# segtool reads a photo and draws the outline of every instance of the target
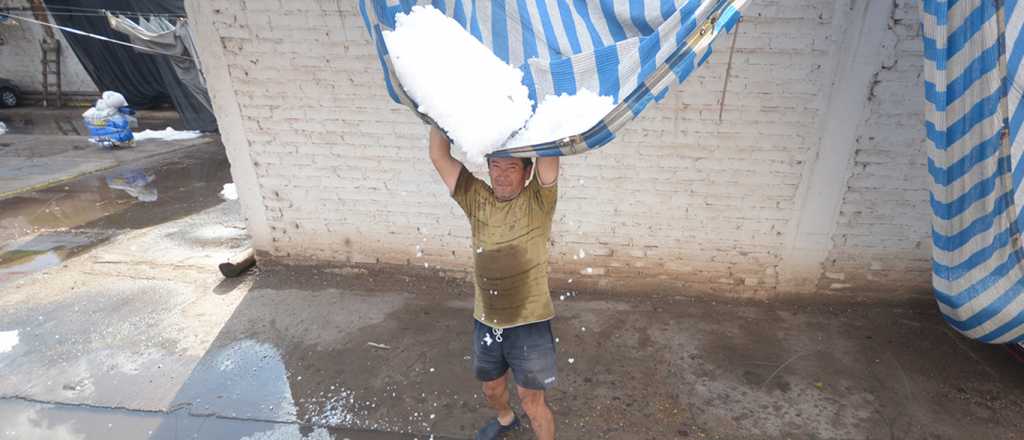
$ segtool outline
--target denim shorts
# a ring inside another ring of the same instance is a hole
[[[473,354],[474,371],[477,379],[483,382],[493,381],[503,376],[510,367],[514,378],[518,385],[528,389],[546,390],[556,383],[556,351],[550,321],[545,321],[499,330],[491,328],[474,319]]]

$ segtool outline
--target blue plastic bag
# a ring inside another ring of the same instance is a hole
[[[89,140],[104,147],[110,147],[128,145],[132,144],[134,138],[131,129],[131,116],[128,115],[135,112],[129,108],[127,111],[120,111],[110,116],[106,117],[94,118],[84,117],[83,120],[85,125],[89,131],[90,136]]]

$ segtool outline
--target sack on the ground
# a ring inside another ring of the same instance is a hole
[[[104,147],[126,146],[133,144],[132,126],[138,126],[135,117],[135,111],[127,105],[125,98],[118,92],[106,91],[93,107],[83,113],[83,121],[90,134],[89,141]]]

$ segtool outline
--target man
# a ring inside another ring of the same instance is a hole
[[[552,220],[557,198],[556,182],[559,170],[559,157],[538,157],[535,169],[528,158],[492,158],[488,160],[490,186],[477,178],[451,156],[449,139],[440,129],[433,127],[430,133],[430,158],[452,196],[468,217],[471,226],[474,255],[475,300],[474,311],[474,367],[476,378],[482,382],[483,394],[498,415],[479,430],[475,439],[496,439],[519,426],[519,419],[509,405],[508,379],[510,370],[524,409],[539,440],[554,440],[554,417],[545,402],[544,391],[554,385],[556,376],[555,346],[550,321],[555,316],[548,286],[548,246]]]

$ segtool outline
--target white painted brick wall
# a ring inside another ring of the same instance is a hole
[[[553,236],[552,260],[557,279],[573,278],[588,285],[641,288],[682,287],[692,290],[759,295],[775,293],[787,229],[797,216],[795,199],[820,135],[822,93],[832,85],[824,70],[834,55],[833,12],[844,7],[844,0],[765,0],[751,2],[739,31],[724,107],[720,106],[731,34],[720,40],[708,64],[643,115],[600,151],[564,159]],[[268,233],[262,250],[280,258],[402,263],[464,269],[472,266],[468,224],[427,161],[426,126],[387,97],[379,64],[354,1],[211,0],[203,5],[224,53],[221,62],[230,75],[232,90],[225,90],[241,112],[239,147],[249,152],[258,184],[239,190],[258,192],[255,209],[265,216]],[[896,66],[880,72],[869,114],[859,130],[855,168],[844,199],[829,260],[822,265],[821,284],[827,290],[835,270],[856,287],[880,288],[894,282],[906,291],[926,288],[928,214],[920,108],[920,48],[915,7],[910,0],[900,0],[893,27],[901,39],[886,61]]]
[[[0,25],[0,35],[4,42],[0,47],[0,77],[12,80],[20,88],[27,91],[42,91],[42,75],[40,42],[46,34],[42,26],[28,23],[21,23],[17,25]],[[61,42],[62,50],[62,86],[64,91],[70,93],[97,93],[96,87],[59,31],[54,30],[55,34]],[[0,0],[0,8],[26,8],[30,6],[30,0]],[[31,16],[31,12],[20,12],[15,15]]]
[[[819,285],[823,289],[839,289],[847,285],[887,291],[916,289],[930,284],[931,255],[930,242],[931,221],[928,190],[927,153],[923,127],[922,45],[917,1],[913,0],[897,0],[889,27],[895,38],[884,49],[884,67],[878,73],[870,96],[868,117],[861,123],[855,147],[854,164],[833,238],[834,247],[826,263],[826,270],[831,276],[823,277]]]

